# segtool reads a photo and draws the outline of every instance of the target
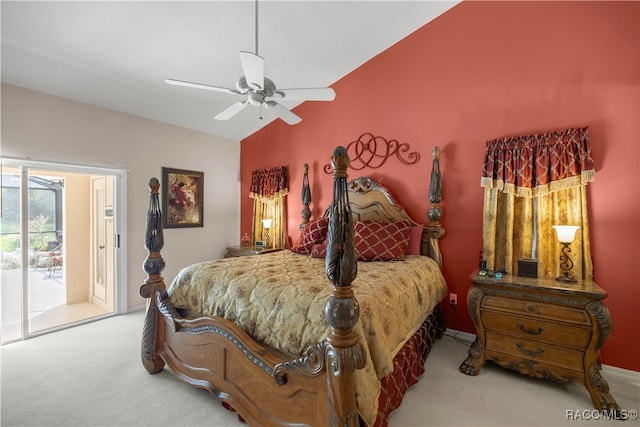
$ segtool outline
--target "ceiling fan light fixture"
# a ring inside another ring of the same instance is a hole
[[[259,92],[252,92],[248,94],[248,102],[252,105],[258,106],[262,105],[265,101],[265,98],[263,94]]]

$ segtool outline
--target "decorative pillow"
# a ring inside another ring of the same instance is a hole
[[[354,223],[354,242],[356,249],[358,260],[365,261],[382,261],[403,260],[408,243],[410,229],[412,225],[409,221],[404,220],[387,223],[366,220]]]
[[[413,226],[410,228],[408,244],[405,253],[407,255],[421,255],[421,242],[424,226],[420,224],[420,225]]]
[[[313,246],[313,248],[311,252],[311,256],[315,258],[326,258],[327,247],[327,243],[321,243]]]
[[[311,254],[313,247],[320,243],[324,243],[326,239],[328,228],[328,220],[325,216],[317,219],[311,220],[303,230],[298,241],[291,249],[294,252],[307,255]]]

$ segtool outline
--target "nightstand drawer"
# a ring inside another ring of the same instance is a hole
[[[586,349],[591,339],[591,329],[548,322],[535,318],[529,318],[514,316],[487,310],[482,312],[482,323],[485,329],[502,332],[509,334],[522,339],[533,340],[575,348],[581,350]]]
[[[584,352],[547,343],[524,339],[497,333],[490,331],[486,331],[486,349],[496,351],[527,359],[548,363],[557,366],[579,371],[583,371],[583,360]]]
[[[482,302],[482,308],[498,310],[499,311],[506,311],[517,314],[524,314],[528,316],[535,316],[558,321],[590,326],[591,320],[587,312],[583,309],[557,305],[497,296],[491,295],[487,295]]]

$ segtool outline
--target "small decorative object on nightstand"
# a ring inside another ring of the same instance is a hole
[[[244,233],[244,234],[241,239],[242,246],[246,248],[249,247],[250,243],[251,243],[251,239],[248,234],[249,233]]]
[[[460,366],[460,372],[469,375],[477,375],[485,360],[490,360],[503,367],[511,369],[532,377],[545,378],[560,382],[578,382],[586,387],[597,410],[619,412],[620,408],[609,392],[609,385],[601,375],[600,349],[612,332],[613,326],[609,311],[602,302],[607,293],[593,281],[579,280],[570,284],[553,279],[521,277],[505,274],[499,279],[475,272],[471,278],[473,285],[468,294],[468,311],[476,327],[477,337],[470,348],[468,356]]]

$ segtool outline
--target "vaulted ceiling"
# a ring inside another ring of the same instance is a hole
[[[248,107],[228,121],[215,120],[214,116],[235,102],[245,99],[239,95],[167,85],[165,79],[170,78],[232,88],[242,72],[238,51],[256,52],[256,2],[252,0],[230,1],[132,1],[122,2],[100,1],[1,1],[2,82],[239,141],[275,119],[271,111]],[[452,1],[263,1],[258,2],[258,52],[265,60],[265,74],[280,88],[304,88],[329,86],[370,59],[457,4]],[[281,103],[290,109],[298,105],[290,101]]]

